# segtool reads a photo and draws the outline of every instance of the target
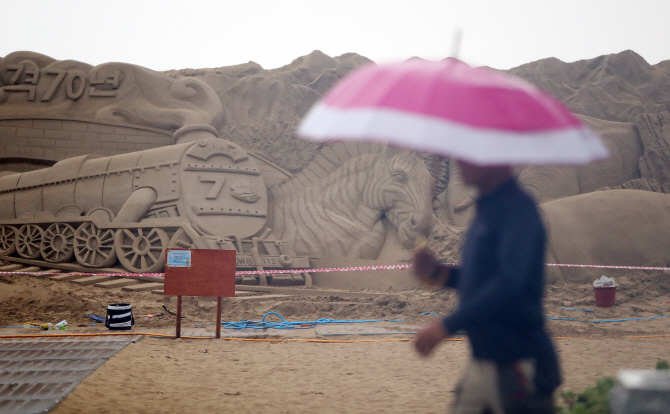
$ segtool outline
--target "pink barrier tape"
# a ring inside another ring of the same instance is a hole
[[[266,275],[294,273],[316,273],[339,272],[365,271],[386,270],[399,270],[412,268],[411,264],[396,265],[365,266],[357,267],[330,268],[312,269],[292,269],[270,270],[259,270],[237,271],[235,276],[250,275],[257,275],[262,274]],[[569,264],[545,264],[546,266],[555,267],[586,268],[612,269],[635,270],[649,270],[670,271],[670,267],[653,267],[631,266],[590,265]],[[164,277],[165,273],[67,273],[68,275],[87,276],[104,276],[135,277],[141,276],[148,277]],[[0,274],[5,274],[10,275],[14,274],[37,275],[52,274],[48,272],[26,272],[16,271],[10,272],[0,271]],[[454,266],[459,265],[456,263],[441,263],[447,266]],[[55,273],[54,276],[60,275]]]
[[[132,277],[136,277],[140,276],[147,277],[163,277],[165,273],[74,273],[76,272],[68,273],[63,273],[41,272],[29,272],[13,271],[9,272],[5,271],[0,271],[0,274],[15,275],[21,274],[24,275],[47,275],[45,274],[56,276],[63,275],[90,276],[109,276]]]
[[[341,272],[361,271],[380,270],[395,270],[408,269],[412,267],[411,263],[401,265],[391,265],[371,266],[353,267],[333,268],[311,269],[302,269],[270,270],[265,270],[261,271],[257,270],[247,271],[237,271],[236,275],[275,274],[298,273]]]
[[[557,267],[587,268],[615,269],[634,270],[651,270],[670,271],[670,267],[652,267],[630,266],[624,266],[602,265],[590,265],[568,264],[545,264],[546,266]]]

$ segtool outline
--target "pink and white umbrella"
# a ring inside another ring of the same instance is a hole
[[[415,59],[392,65],[368,65],[356,70],[340,82],[312,107],[297,130],[299,136],[316,141],[363,140],[395,145],[456,158],[480,165],[583,164],[607,158],[609,153],[600,138],[587,127],[557,100],[525,81],[485,68],[473,68],[456,59],[451,58],[438,62]]]

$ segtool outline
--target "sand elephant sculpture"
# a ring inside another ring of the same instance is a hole
[[[541,208],[549,234],[547,262],[551,263],[640,266],[653,261],[663,261],[669,259],[670,243],[670,195],[646,191],[621,189],[617,190],[598,191],[552,201],[542,204]],[[595,279],[604,273],[611,274],[616,273],[609,270],[560,268],[548,268],[549,281],[565,280],[579,282],[587,282]]]
[[[640,177],[638,162],[643,153],[643,146],[634,124],[630,123],[605,121],[582,116],[582,120],[602,137],[610,152],[610,158],[604,161],[584,166],[576,167],[537,166],[523,168],[519,175],[519,181],[540,203],[564,197],[587,193],[605,187],[616,186]]]
[[[540,203],[590,192],[606,187],[614,187],[634,179],[640,178],[639,160],[644,150],[638,131],[633,123],[607,121],[581,116],[579,117],[602,137],[610,152],[610,158],[604,161],[580,167],[545,166],[530,166],[519,169],[518,179],[521,185]],[[442,206],[447,209],[450,218],[459,226],[466,226],[473,213],[475,192],[463,184],[456,163],[449,163],[449,182],[445,191],[437,197]]]

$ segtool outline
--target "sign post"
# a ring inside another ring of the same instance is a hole
[[[176,338],[181,338],[181,312],[182,296],[194,296],[217,297],[217,308],[216,339],[220,338],[221,324],[221,297],[235,297],[236,250],[180,249],[167,249],[166,256],[164,295],[177,296],[176,333]]]

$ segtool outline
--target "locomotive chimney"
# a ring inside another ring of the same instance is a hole
[[[179,144],[189,142],[193,142],[211,138],[219,138],[218,131],[210,125],[204,124],[196,124],[194,125],[187,125],[177,130],[173,135],[176,144]]]

